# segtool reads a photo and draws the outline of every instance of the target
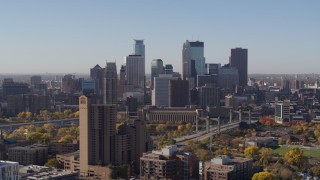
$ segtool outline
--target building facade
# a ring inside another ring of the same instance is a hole
[[[247,86],[248,78],[248,49],[236,48],[235,49],[231,49],[230,64],[231,67],[235,67],[238,69],[239,77],[239,85],[245,87],[243,86]]]
[[[164,74],[164,72],[163,61],[160,59],[153,59],[151,62],[151,87],[153,87],[154,83],[154,79],[155,77],[159,77],[159,74]]]
[[[39,144],[35,144],[33,145],[25,146],[23,147],[19,146],[11,148],[8,149],[8,158],[10,161],[14,161],[19,163],[21,165],[43,165],[47,162],[48,158],[48,146]]]
[[[114,62],[108,62],[107,61],[105,70],[104,89],[104,104],[117,104],[117,91],[118,81],[116,63]]]
[[[189,42],[188,40],[183,44],[182,57],[182,76],[185,81],[188,77],[192,77],[196,78],[196,75],[202,75],[207,73],[205,66],[204,47],[204,43],[199,41],[191,42]],[[194,68],[196,72],[193,73],[192,62],[193,60],[194,62]]]
[[[169,83],[169,107],[184,107],[189,104],[189,81],[185,80],[177,79],[179,80],[170,80]]]
[[[211,161],[204,169],[204,175],[205,175],[204,179],[207,180],[247,180],[252,178],[252,174],[253,160],[251,159],[236,157],[232,159],[230,157],[226,156],[222,156],[212,159]]]
[[[0,160],[0,179],[3,180],[20,180],[21,178],[18,172],[19,172],[19,163],[17,162],[8,161],[4,161]]]
[[[158,76],[160,77],[155,77],[154,85],[154,89],[152,91],[152,105],[157,106],[163,106],[168,107],[169,105],[169,85],[170,80],[176,80],[179,78],[173,76],[172,74],[162,74]]]
[[[183,179],[187,180],[192,179],[198,179],[198,161],[194,154],[186,152],[179,151],[177,146],[168,146],[164,148],[160,151],[153,151],[148,153],[144,153],[140,160],[140,180],[157,179]]]

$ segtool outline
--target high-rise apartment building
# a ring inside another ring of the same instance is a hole
[[[107,165],[114,162],[114,137],[116,129],[115,123],[117,110],[116,109],[116,105],[106,104],[95,104],[94,100],[89,98],[85,96],[80,96],[79,101],[79,105],[80,137],[80,173],[87,173],[89,169],[88,170],[88,165]]]
[[[231,67],[235,67],[238,69],[239,77],[239,85],[245,87],[243,86],[247,86],[248,78],[248,49],[236,48],[235,49],[231,49],[230,64]]]
[[[159,77],[159,74],[164,74],[164,72],[163,61],[160,59],[153,59],[151,63],[151,87],[153,87],[154,83],[154,79],[155,77]]]
[[[117,91],[118,81],[116,63],[114,62],[110,62],[106,63],[105,73],[104,86],[104,104],[117,104]]]
[[[197,74],[198,75],[202,75],[207,73],[205,66],[204,47],[204,43],[199,41],[191,42],[189,42],[188,40],[183,44],[182,57],[182,71],[183,79],[185,80],[189,77],[194,77],[195,79]],[[196,75],[192,75],[192,61],[194,61],[194,66],[196,71]]]

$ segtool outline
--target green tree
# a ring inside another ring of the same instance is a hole
[[[30,141],[31,143],[40,142],[41,140],[41,138],[43,134],[39,132],[31,132],[26,135],[26,140]]]
[[[58,160],[57,160],[54,158],[50,159],[44,164],[44,166],[52,168],[60,168],[61,166],[61,165]]]
[[[156,131],[160,133],[162,133],[166,130],[167,126],[164,124],[160,124],[156,126]]]
[[[294,147],[292,148],[284,154],[284,157],[286,161],[289,165],[294,165],[298,167],[302,167],[301,166],[304,160],[303,155],[303,150],[297,147]]]
[[[244,153],[247,158],[258,159],[259,153],[259,148],[256,146],[250,146],[246,148],[244,152]]]
[[[270,172],[258,172],[260,173],[255,173],[252,178],[252,180],[276,180],[276,178],[275,174],[274,174]]]
[[[64,136],[65,137],[60,138],[58,142],[67,143],[68,142],[72,142],[74,138],[73,137],[72,135],[68,134]]]
[[[259,162],[261,164],[265,166],[267,165],[272,158],[273,151],[271,150],[273,149],[268,148],[264,148],[264,147],[260,149],[259,152],[260,157]]]

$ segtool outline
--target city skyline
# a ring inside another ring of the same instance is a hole
[[[111,2],[99,1],[92,3],[84,1],[47,1],[9,2],[1,1],[0,6],[0,21],[2,25],[0,32],[1,41],[0,46],[2,50],[0,57],[2,64],[0,68],[0,74],[11,73],[27,74],[60,73],[89,73],[89,68],[97,64],[103,64],[116,61],[118,70],[124,62],[123,58],[132,52],[133,39],[144,39],[145,47],[145,70],[148,75],[151,70],[150,66],[152,59],[161,59],[167,64],[173,64],[173,70],[182,73],[181,63],[182,59],[182,47],[185,40],[194,41],[198,40],[205,43],[204,54],[207,63],[215,63],[228,64],[231,49],[239,47],[249,49],[248,62],[248,74],[261,73],[271,74],[276,73],[290,74],[301,73],[319,73],[315,65],[318,61],[320,53],[320,26],[316,19],[320,14],[317,8],[320,2],[316,1],[301,2],[297,1],[279,1],[257,2],[253,1],[239,2],[218,2],[204,1],[197,3],[190,1],[179,2],[163,1],[155,2],[141,1],[129,2],[115,1]]]

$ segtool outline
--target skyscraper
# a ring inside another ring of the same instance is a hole
[[[89,165],[107,165],[114,161],[114,137],[116,130],[116,105],[98,104],[94,104],[93,100],[85,96],[80,96],[79,101],[79,105],[80,137],[80,167],[80,172],[86,174],[89,169]]]
[[[160,77],[156,77],[154,81],[154,88],[152,92],[152,105],[159,106],[164,106],[168,107],[169,105],[169,81],[172,80],[176,80],[179,78],[177,77],[173,77],[173,75],[171,74],[162,74],[158,76]]]
[[[144,88],[145,84],[145,46],[143,42],[143,40],[135,40],[134,49],[134,54],[130,55],[125,57],[126,67],[126,71],[127,83],[139,88]]]
[[[151,63],[151,84],[153,88],[154,83],[154,79],[155,77],[159,77],[159,74],[163,74],[164,72],[163,61],[160,59],[153,59]]]
[[[235,49],[231,49],[230,64],[231,67],[235,67],[238,69],[239,77],[239,85],[242,86],[247,86],[248,76],[248,49],[236,48]]]
[[[116,63],[114,62],[109,62],[107,63],[106,64],[105,72],[104,87],[104,104],[116,104],[117,102],[117,80],[118,82],[117,76],[117,72]]]
[[[192,76],[191,71],[191,60],[194,60],[195,64],[196,73],[197,75],[201,75],[206,74],[205,62],[204,51],[204,43],[199,41],[191,42],[189,42],[188,40],[183,44],[182,57],[182,64],[183,70],[182,68],[183,79],[186,80],[186,78],[190,77]]]
[[[135,41],[134,48],[134,55],[139,55],[143,57],[145,57],[145,46],[143,40],[133,40]]]
[[[185,80],[177,79],[179,80],[170,80],[169,83],[169,107],[184,107],[189,104],[189,81]]]

